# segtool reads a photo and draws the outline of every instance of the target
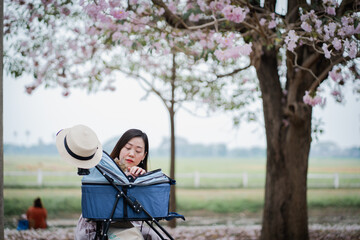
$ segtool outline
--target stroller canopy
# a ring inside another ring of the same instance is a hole
[[[135,186],[143,186],[161,183],[169,183],[174,184],[174,180],[173,180],[168,177],[159,169],[149,172],[134,179],[130,175],[129,177],[125,174],[111,157],[105,152],[104,152],[101,160],[97,166],[103,173],[102,173],[95,167],[90,169],[90,174],[83,176],[82,181],[83,184],[109,184],[108,180],[102,175],[105,173],[111,177],[116,185],[126,186],[130,185]]]

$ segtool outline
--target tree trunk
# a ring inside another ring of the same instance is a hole
[[[170,106],[168,110],[169,112],[170,120],[171,145],[170,168],[170,178],[175,179],[175,91],[176,69],[175,54],[173,54],[172,78],[171,81],[171,95],[172,97]],[[170,212],[176,212],[176,190],[175,185],[172,185],[170,191]],[[168,226],[172,228],[176,228],[176,220],[175,218],[172,220],[170,220]]]
[[[287,101],[281,87],[277,70],[277,52],[274,50],[268,50],[264,48],[261,55],[254,65],[257,71],[259,81],[262,94],[265,125],[266,130],[267,148],[266,183],[265,196],[265,204],[264,208],[261,235],[262,240],[274,239],[281,240],[289,239],[294,240],[304,240],[309,239],[308,232],[307,205],[307,180],[308,158],[311,140],[311,108],[305,105],[300,101],[296,101],[289,107]],[[286,111],[288,107],[297,118],[286,119]],[[295,86],[297,94],[302,96],[304,92],[303,87]],[[288,79],[290,83],[294,83]]]
[[[4,4],[1,0],[0,7],[0,17],[1,21],[0,26],[1,33],[0,34],[1,38],[0,43],[0,50],[1,54],[0,67],[1,76],[0,77],[0,131],[0,183],[0,240],[5,238],[4,237],[4,191],[3,193],[4,185],[4,165],[3,144],[3,18],[3,8]]]
[[[170,178],[175,179],[175,122],[174,118],[175,116],[174,112],[170,112],[170,116],[171,134],[171,151]],[[170,212],[176,212],[176,189],[175,185],[171,185],[170,196]],[[170,221],[169,222],[168,226],[173,228],[176,227],[176,220],[174,219]]]

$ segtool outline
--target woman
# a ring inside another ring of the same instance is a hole
[[[47,211],[43,206],[40,198],[36,198],[34,201],[33,206],[28,208],[27,213],[26,211],[27,218],[29,222],[29,228],[33,228],[36,229],[43,228],[41,229],[47,228],[46,220],[47,216]]]
[[[136,129],[130,129],[123,134],[116,144],[110,155],[111,158],[114,159],[124,173],[129,176],[130,175],[135,178],[147,172],[148,162],[148,157],[149,147],[148,138],[146,134],[140,130]],[[94,223],[87,221],[81,217],[80,217],[76,232],[76,236],[75,239],[93,239],[95,235],[95,231],[96,227]],[[149,227],[143,226],[142,222],[138,222],[132,221],[132,225],[139,229],[144,238],[148,240],[153,240],[160,239],[158,235]],[[109,235],[112,235],[115,239],[116,232],[109,231]]]
[[[148,142],[148,138],[146,134],[140,130],[136,129],[131,129],[126,131],[118,141],[110,155],[110,157],[114,159],[121,169],[125,174],[133,176],[135,178],[142,174],[146,173],[147,169],[148,157],[149,146]]]
[[[130,175],[135,178],[141,175],[146,173],[148,169],[148,157],[149,147],[148,138],[146,134],[140,130],[136,129],[131,129],[126,131],[118,141],[110,155],[120,167],[121,169],[126,175]],[[142,222],[131,221],[131,223],[136,227],[140,229],[142,234],[145,239],[161,239],[148,227],[143,226]]]

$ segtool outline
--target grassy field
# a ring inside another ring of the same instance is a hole
[[[49,213],[49,218],[59,218],[68,216],[79,215],[81,211],[81,192],[80,188],[81,178],[76,174],[77,169],[57,157],[11,156],[5,156],[4,166],[5,170],[4,209],[6,218],[10,219],[23,213],[32,203],[34,198],[41,197]],[[186,187],[188,181],[191,187],[192,179],[181,177],[177,179],[177,211],[185,215],[202,214],[206,213],[215,214],[246,213],[254,213],[258,214],[262,211],[264,195],[264,188],[241,188],[233,186],[217,188],[205,187],[196,188]],[[186,174],[195,172],[204,173],[218,173],[239,174],[243,173],[265,175],[265,160],[260,158],[250,159],[205,159],[198,158],[194,159],[177,159],[176,174]],[[360,187],[334,189],[308,188],[308,206],[310,211],[326,212],[339,209],[349,215],[360,213]],[[360,159],[309,159],[309,174],[323,173],[330,174],[337,173],[341,176],[360,176]],[[9,176],[5,173],[15,171],[35,172],[39,169],[53,173],[49,176],[43,176],[43,183],[75,183],[77,187],[55,187],[54,185],[45,187],[36,187],[37,176]],[[169,168],[168,159],[162,158],[151,158],[150,169],[161,168],[167,174]],[[217,180],[226,185],[241,180],[241,178]],[[201,182],[206,185],[207,182],[215,182],[211,179],[202,178]],[[354,184],[360,183],[360,178],[348,179]],[[59,172],[68,172],[68,176],[55,176]],[[26,185],[32,183],[32,188]],[[329,178],[330,185],[333,180]]]
[[[176,158],[176,173],[187,173],[196,171],[206,173],[239,173],[243,172],[256,173],[265,173],[266,162],[265,158],[194,158]],[[4,165],[5,171],[37,171],[39,168],[45,171],[77,171],[74,167],[62,160],[57,156],[22,156],[4,155]],[[337,173],[360,174],[360,159],[351,158],[345,159],[334,158],[322,159],[315,159],[309,159],[309,173]],[[169,170],[169,158],[150,157],[150,169],[154,169],[161,168],[166,174]]]
[[[186,158],[179,158],[176,165],[177,181],[179,187],[192,187],[194,184],[194,176],[195,172],[201,175],[201,187],[213,187],[217,184],[221,187],[240,187],[243,185],[242,174],[247,174],[250,187],[263,187],[265,180],[265,170],[266,166],[265,159],[261,158],[253,158],[249,159],[241,158],[237,159],[231,158],[196,158],[192,159]],[[5,186],[9,187],[30,186],[37,186],[37,179],[36,172],[40,169],[51,174],[42,176],[42,180],[45,185],[73,185],[80,186],[80,177],[76,175],[77,169],[66,162],[55,156],[38,156],[5,156],[4,167],[5,169]],[[309,187],[315,186],[318,181],[320,186],[332,187],[334,180],[331,176],[337,172],[340,176],[340,187],[360,187],[360,159],[310,159],[309,164],[309,175],[314,174],[326,174],[331,175],[326,179],[309,179]],[[150,158],[150,169],[154,169],[161,168],[165,173],[169,174],[169,160],[166,158]],[[10,176],[6,174],[6,172],[18,171],[33,172],[33,176],[20,176],[16,175]],[[205,174],[226,174],[234,176],[233,178],[226,178],[216,179],[212,176],[206,178]],[[66,175],[56,175],[60,172],[68,174]],[[185,176],[187,174],[191,176]]]
[[[261,210],[263,205],[264,193],[264,189],[187,189],[177,188],[177,197],[178,209],[182,211],[189,212],[195,210],[204,210],[214,212],[227,213],[245,211],[255,212]],[[81,199],[81,192],[80,188],[37,188],[25,189],[10,188],[4,189],[5,201],[5,215],[15,215],[20,214],[26,210],[28,206],[32,204],[33,199],[37,197],[41,197],[45,205],[49,211],[50,216],[56,216],[59,214],[69,214],[81,211],[80,201]],[[310,189],[308,192],[308,204],[309,208],[328,208],[326,207],[340,208],[344,207],[349,208],[360,208],[360,189]]]

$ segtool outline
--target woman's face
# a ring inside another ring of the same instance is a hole
[[[144,140],[140,137],[134,137],[122,148],[119,154],[119,157],[120,163],[125,164],[126,167],[131,167],[136,166],[144,159],[146,155],[145,150],[145,145]]]

